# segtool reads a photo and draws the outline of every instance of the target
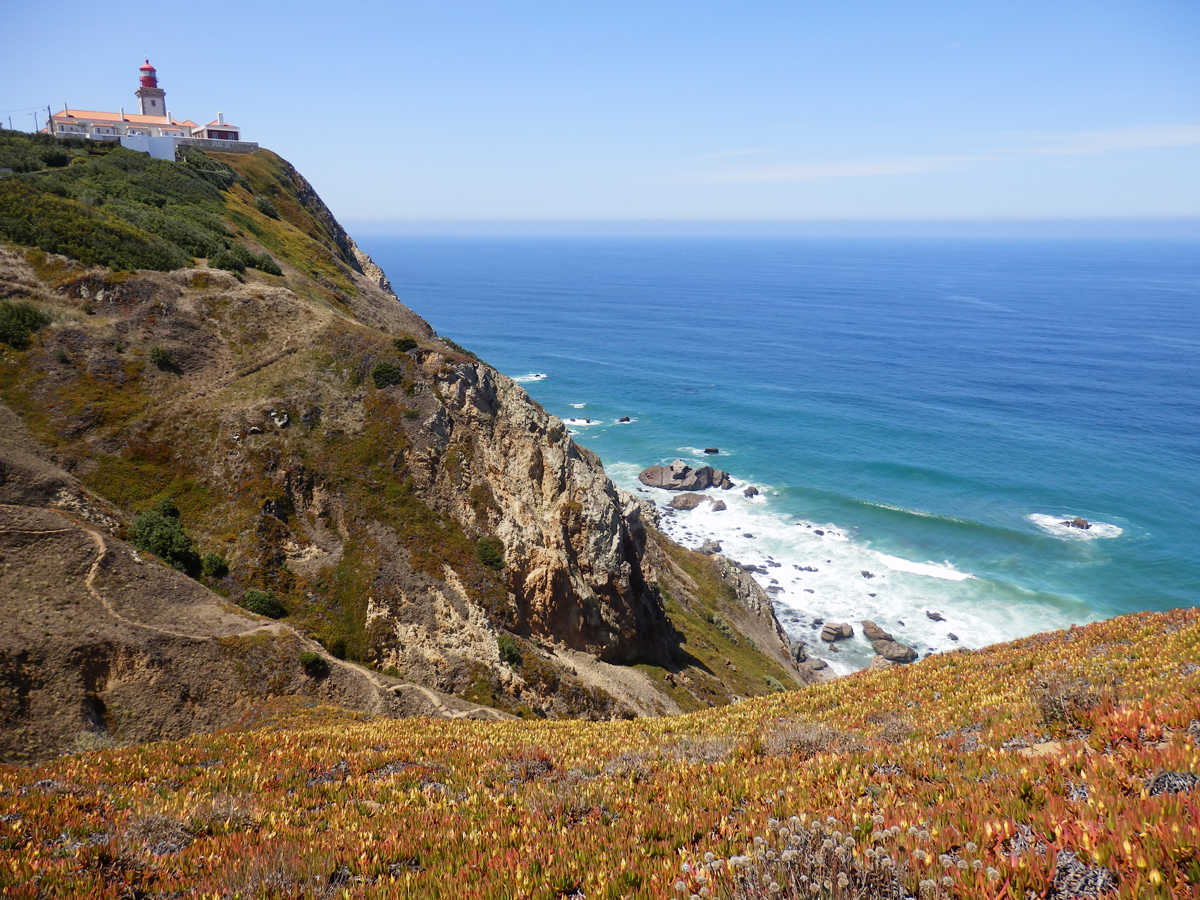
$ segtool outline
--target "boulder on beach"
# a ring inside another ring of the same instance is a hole
[[[729,489],[733,484],[727,472],[707,466],[694,469],[677,459],[669,466],[652,466],[639,473],[639,480],[647,486],[670,490],[691,491],[702,490],[714,487]]]
[[[884,630],[871,620],[862,620],[863,633],[868,641],[886,640],[889,641],[894,640],[893,636]]]
[[[871,642],[872,647],[879,656],[893,663],[908,663],[918,659],[918,654],[913,648],[893,640],[876,640]]]
[[[685,493],[673,498],[669,504],[670,508],[678,510],[690,510],[694,509],[698,506],[706,499],[703,495],[695,493]]]
[[[823,628],[820,635],[821,640],[831,643],[835,641],[853,637],[854,633],[852,626],[848,623],[828,623]]]

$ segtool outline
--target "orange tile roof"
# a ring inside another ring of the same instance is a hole
[[[117,112],[91,111],[83,110],[65,109],[61,112],[56,113],[51,117],[56,120],[73,119],[80,119],[92,121],[104,121],[119,122],[123,121],[128,124],[143,125],[167,125],[176,123],[164,116],[154,116],[126,113],[123,119],[121,113]]]
[[[227,122],[222,124],[218,119],[206,124],[206,128],[225,128],[237,130],[241,130],[237,126]]]

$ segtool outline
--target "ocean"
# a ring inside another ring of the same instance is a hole
[[[728,505],[722,512],[707,505],[663,519],[665,532],[688,547],[718,539],[725,556],[762,567],[783,625],[840,673],[866,665],[873,656],[858,623],[868,617],[923,654],[983,645],[1134,611],[1195,605],[1200,597],[1200,249],[1196,242],[803,238],[418,237],[365,235],[358,242],[385,270],[401,299],[447,336],[514,378],[601,457],[613,482],[665,506],[671,495],[638,484],[642,468],[675,460],[727,469],[737,487],[712,493]],[[816,620],[852,622],[857,634],[834,654],[817,639]],[[1093,524],[1087,531],[1060,524],[1077,516]]]

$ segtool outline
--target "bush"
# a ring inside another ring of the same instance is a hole
[[[302,667],[307,675],[314,678],[323,678],[327,676],[329,672],[328,664],[325,658],[316,652],[310,651],[302,651],[299,655],[298,659]]]
[[[372,377],[377,388],[383,389],[391,385],[399,384],[403,377],[403,373],[399,366],[389,361],[382,361],[377,363],[372,371]]]
[[[439,336],[441,340],[459,354],[466,356],[479,362],[479,357],[474,353],[462,347],[452,340],[443,336]]]
[[[394,339],[393,343],[396,349],[401,352],[406,352],[418,347],[417,341],[410,336],[405,335]]]
[[[137,516],[130,530],[130,544],[155,555],[172,567],[194,577],[200,571],[200,559],[190,538],[186,535],[178,518],[178,512],[164,514],[161,509],[168,504],[170,509],[174,511],[174,505],[169,499],[161,503],[159,509],[143,513]]]
[[[159,346],[152,346],[149,353],[150,358],[154,365],[160,369],[167,369],[173,367],[173,360],[169,351]]]
[[[279,215],[272,201],[264,195],[255,196],[254,204],[255,208],[261,213],[273,219],[279,219]]]
[[[216,578],[222,578],[228,575],[229,567],[225,558],[218,554],[210,551],[204,555],[202,562],[202,567],[204,574]]]
[[[515,668],[522,665],[523,659],[519,645],[515,639],[510,635],[501,633],[497,638],[497,643],[500,656],[503,662]]]
[[[220,249],[209,258],[208,262],[211,267],[240,274],[244,273],[246,268],[246,263],[237,254],[225,249]]]
[[[254,258],[253,267],[267,274],[278,276],[282,276],[282,270],[276,261],[269,255],[265,253]]]
[[[190,259],[178,247],[127,223],[100,209],[38,189],[14,179],[0,181],[0,238],[48,252],[66,255],[89,265],[102,265],[121,270],[151,269],[170,270],[190,264]]]
[[[288,615],[288,611],[272,592],[250,589],[245,594],[245,608],[253,613],[275,619],[279,619]]]
[[[503,542],[499,539],[494,537],[484,537],[477,543],[477,556],[484,565],[494,570],[502,570],[505,565],[504,554],[505,550]]]
[[[7,344],[14,349],[23,349],[28,345],[31,335],[50,323],[50,318],[31,304],[23,301],[1,301],[0,306],[0,341]]]

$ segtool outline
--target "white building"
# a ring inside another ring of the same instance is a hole
[[[78,137],[103,140],[115,140],[125,136],[156,138],[179,138],[206,141],[241,142],[240,128],[225,121],[223,113],[218,113],[216,119],[206,125],[200,125],[188,119],[181,121],[171,117],[165,102],[165,90],[158,86],[156,71],[147,60],[140,70],[140,85],[135,94],[138,101],[138,113],[128,113],[122,108],[117,112],[108,112],[72,109],[65,105],[62,111],[51,116],[46,131],[61,137]]]

